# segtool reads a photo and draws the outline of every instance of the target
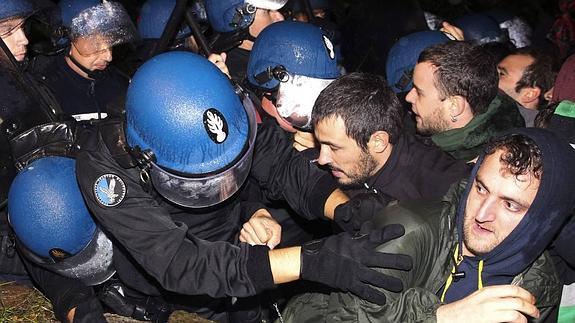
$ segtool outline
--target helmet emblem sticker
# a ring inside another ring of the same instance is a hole
[[[228,133],[228,126],[226,121],[224,117],[218,110],[212,108],[205,111],[203,117],[203,123],[207,133],[212,141],[218,144],[222,143],[226,140]]]
[[[94,189],[94,193],[98,203],[106,207],[112,207],[116,206],[121,203],[124,199],[126,194],[126,186],[123,180],[118,176],[114,174],[104,174],[98,178],[95,182],[93,189]]]
[[[334,47],[331,41],[327,36],[323,35],[322,35],[324,43],[328,51],[329,56],[332,60],[335,59],[335,54]]]

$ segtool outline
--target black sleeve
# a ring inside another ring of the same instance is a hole
[[[23,261],[33,282],[38,286],[41,291],[50,301],[53,307],[55,317],[62,322],[67,322],[67,314],[72,308],[76,308],[77,312],[74,321],[84,321],[82,316],[90,316],[93,322],[105,322],[103,314],[103,310],[92,287],[87,286],[78,280],[67,278],[36,265],[29,261],[26,257],[22,256]],[[82,313],[77,309],[85,304],[94,304],[97,306],[92,306],[90,313]]]
[[[115,163],[101,140],[97,151],[83,151],[78,155],[76,169],[79,185],[88,207],[103,229],[114,237],[143,269],[160,283],[162,287],[170,291],[188,295],[206,294],[213,297],[236,296],[242,297],[256,294],[263,290],[274,286],[269,261],[268,250],[265,246],[251,247],[246,244],[235,246],[226,242],[209,242],[190,234],[186,225],[182,223],[175,223],[166,209],[157,203],[155,199],[143,189],[139,182],[139,169],[124,169]],[[117,206],[106,206],[98,200],[95,192],[97,179],[106,174],[114,174],[123,181],[114,185],[125,185],[125,196]]]
[[[337,187],[336,182],[329,173],[320,169],[292,147],[293,139],[272,121],[261,124],[259,128],[254,151],[254,158],[250,176],[261,186],[264,193],[271,200],[285,200],[297,214],[307,219],[313,219],[324,218],[324,208],[326,200]]]

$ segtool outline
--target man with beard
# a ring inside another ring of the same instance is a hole
[[[379,247],[379,252],[402,252],[412,256],[417,267],[405,275],[394,271],[406,287],[402,293],[388,293],[388,301],[385,306],[376,305],[350,295],[336,292],[307,294],[292,299],[284,314],[284,322],[319,322],[328,317],[330,321],[347,322],[510,322],[555,322],[561,295],[561,283],[552,260],[545,250],[569,218],[574,206],[575,176],[575,153],[569,144],[555,134],[543,129],[525,128],[513,130],[493,142],[479,158],[467,183],[456,185],[441,199],[434,201],[401,202],[388,207],[374,219],[378,226],[401,222],[406,228],[405,237]]]
[[[315,136],[320,145],[317,162],[328,167],[341,186],[349,188],[350,193],[374,193],[400,200],[441,197],[448,189],[450,184],[463,177],[468,173],[468,166],[462,161],[457,161],[437,148],[422,144],[415,138],[402,131],[402,108],[398,99],[382,77],[363,73],[352,73],[332,82],[327,88],[322,91],[315,103],[312,114],[312,122]],[[336,216],[336,221],[342,226],[342,217]]]
[[[413,73],[413,87],[405,98],[412,106],[412,110],[415,115],[417,132],[431,140],[437,146],[457,159],[472,160],[480,153],[484,144],[498,132],[525,124],[513,100],[502,92],[498,93],[498,78],[496,65],[483,48],[463,42],[448,42],[427,48],[420,55]]]

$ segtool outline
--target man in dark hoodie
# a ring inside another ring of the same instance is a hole
[[[412,256],[417,266],[409,273],[392,272],[404,282],[404,291],[400,293],[387,293],[387,304],[383,306],[373,304],[345,293],[320,293],[306,294],[292,299],[285,312],[284,322],[344,321],[349,322],[396,322],[429,321],[448,322],[481,320],[490,322],[523,321],[526,317],[536,322],[556,320],[556,310],[560,300],[561,282],[549,257],[545,250],[563,226],[575,204],[573,197],[575,190],[575,152],[567,143],[551,132],[541,129],[517,129],[498,139],[480,156],[468,183],[456,184],[443,199],[435,202],[400,203],[389,207],[374,220],[378,226],[390,223],[403,223],[407,231],[403,238],[380,246],[380,252],[402,252]]]

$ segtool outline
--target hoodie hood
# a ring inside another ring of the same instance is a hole
[[[542,173],[538,191],[529,209],[515,229],[496,247],[490,252],[484,255],[475,257],[464,257],[462,262],[457,266],[457,272],[465,272],[465,277],[451,283],[445,294],[444,302],[451,302],[461,299],[470,294],[482,286],[508,284],[518,275],[524,271],[542,254],[564,225],[575,205],[575,152],[568,143],[557,135],[545,129],[527,128],[509,130],[502,135],[521,134],[531,138],[538,146],[542,155]],[[473,185],[473,181],[486,155],[482,153],[473,169],[469,182],[459,202],[456,218],[459,235],[458,246],[459,253],[461,253],[463,237],[463,226],[466,203],[470,191]]]

